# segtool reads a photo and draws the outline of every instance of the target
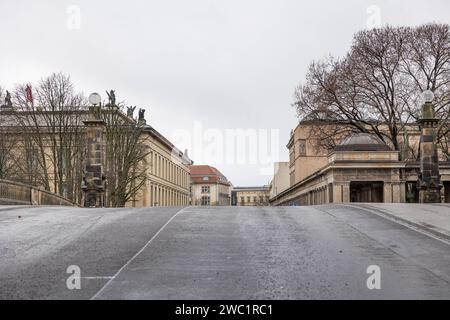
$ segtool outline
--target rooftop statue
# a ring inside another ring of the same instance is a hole
[[[12,107],[11,95],[9,91],[6,91],[5,102],[5,106],[10,107]]]
[[[106,91],[106,92],[108,96],[109,104],[110,106],[114,106],[116,105],[116,101],[115,92],[114,90],[110,90],[110,92]]]
[[[128,108],[127,106],[127,116],[131,118],[133,117],[135,109],[136,109],[136,106],[132,107],[133,106],[129,106]]]
[[[139,120],[144,120],[145,109],[139,109]]]

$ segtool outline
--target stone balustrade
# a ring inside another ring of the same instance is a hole
[[[16,182],[5,180],[0,180],[0,205],[45,205],[68,206],[77,206],[76,204],[67,199],[58,195],[42,189],[35,187]]]

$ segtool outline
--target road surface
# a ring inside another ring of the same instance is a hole
[[[197,207],[175,208],[109,209],[87,209],[63,207],[0,207],[0,299],[434,299],[450,299],[450,246],[448,242],[427,235],[370,212],[364,207],[341,205],[326,205],[313,207]],[[374,265],[379,266],[381,289],[367,289],[367,268]],[[75,274],[66,272],[70,265],[80,269],[80,289],[68,290],[67,279]]]

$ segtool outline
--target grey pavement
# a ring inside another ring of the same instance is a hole
[[[123,209],[91,209],[50,207],[16,208],[0,211],[0,299],[396,299],[450,299],[450,245],[448,241],[434,237],[382,216],[364,205],[329,205],[310,207],[207,207]],[[375,264],[381,268],[381,290],[369,290],[366,285],[367,267]],[[66,287],[67,269],[72,264],[81,268],[81,290],[70,290]],[[400,209],[387,205],[379,209],[387,212],[423,210],[414,205]]]
[[[446,203],[436,204],[417,204],[395,203],[391,204],[383,203],[364,203],[357,206],[364,209],[367,209],[372,212],[383,215],[396,221],[415,227],[424,232],[433,234],[433,235],[450,241],[450,204]]]

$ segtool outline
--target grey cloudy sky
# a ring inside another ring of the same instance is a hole
[[[149,123],[169,138],[173,137],[181,148],[190,147],[190,156],[198,164],[208,161],[217,167],[236,185],[257,185],[268,183],[270,176],[260,166],[266,166],[267,158],[253,160],[254,153],[237,161],[233,155],[238,149],[227,144],[225,136],[226,130],[236,133],[236,129],[250,129],[257,133],[259,150],[263,141],[262,137],[271,133],[278,137],[277,148],[270,154],[283,160],[288,158],[286,147],[290,131],[298,121],[291,106],[294,88],[304,79],[306,69],[311,60],[321,58],[329,54],[342,55],[348,50],[354,33],[379,20],[380,24],[415,25],[433,21],[449,23],[450,4],[449,0],[407,1],[336,1],[228,0],[92,1],[44,1],[0,0],[0,85],[9,89],[16,83],[34,82],[51,73],[60,71],[70,74],[78,89],[86,94],[96,91],[105,96],[105,89],[115,89],[118,99],[147,109],[146,117]],[[203,140],[189,144],[189,139],[196,139],[196,129]],[[207,156],[217,154],[217,148],[222,148],[223,156]],[[181,132],[185,139],[178,139]]]

